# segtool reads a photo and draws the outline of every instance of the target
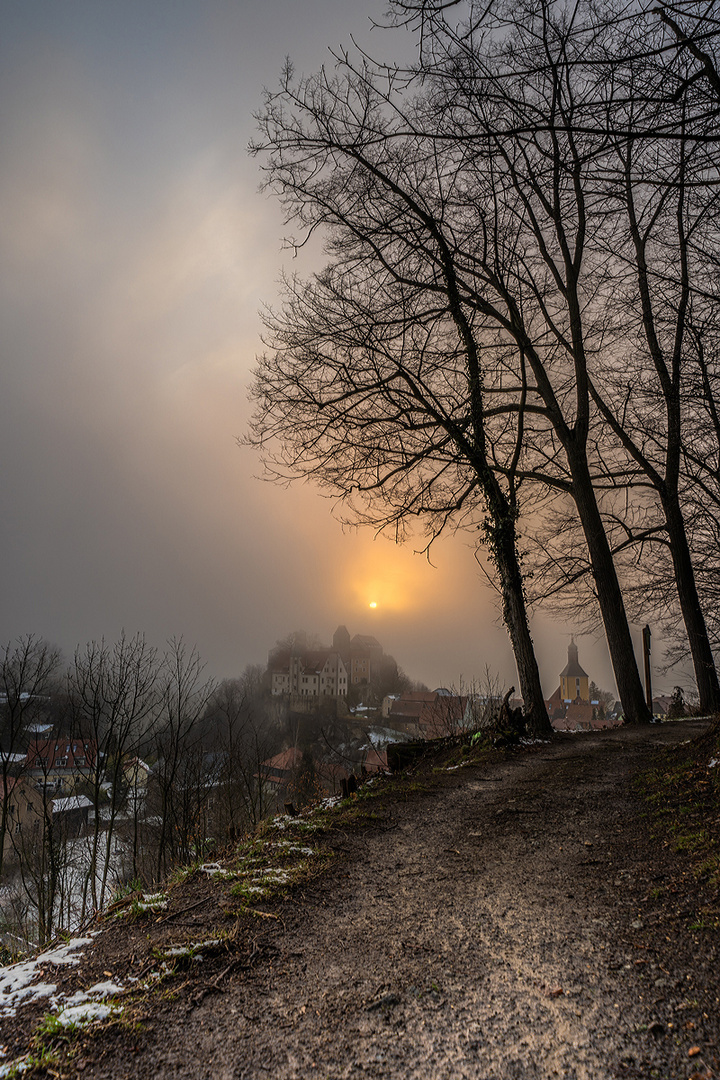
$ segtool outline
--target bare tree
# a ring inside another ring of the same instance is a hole
[[[60,663],[60,652],[34,635],[28,635],[6,645],[0,661],[0,876],[2,872],[8,825],[8,815],[10,799],[10,776],[19,776],[28,742],[28,726],[42,716]]]
[[[602,100],[592,66],[580,67],[580,56],[593,57],[598,29],[595,19],[580,24],[580,4],[571,13],[550,3],[494,4],[504,18],[477,21],[473,4],[468,19],[458,30],[443,24],[439,48],[427,68],[439,137],[460,148],[460,164],[473,197],[473,212],[490,231],[487,247],[479,256],[466,245],[474,276],[467,275],[467,303],[489,311],[516,343],[532,374],[534,399],[540,402],[550,431],[545,443],[529,445],[528,473],[572,496],[592,567],[593,582],[621,699],[627,719],[649,720],[632,646],[623,597],[596,492],[591,389],[592,368],[612,343],[618,328],[608,320],[607,301],[613,290],[612,268],[590,241],[603,164],[608,151],[607,136],[597,120]],[[509,252],[499,269],[497,251]]]
[[[360,76],[348,69],[345,79],[330,79],[323,74],[294,86],[288,69],[279,95],[269,95],[260,122],[265,139],[254,148],[265,155],[268,185],[278,191],[290,218],[309,234],[319,227],[327,230],[332,263],[312,281],[288,280],[284,311],[268,318],[270,353],[259,361],[253,388],[256,409],[249,441],[262,449],[268,473],[276,479],[310,477],[342,500],[351,519],[402,535],[414,519],[425,522],[432,541],[444,528],[472,524],[486,544],[498,575],[505,621],[514,650],[528,719],[538,733],[550,729],[529,630],[517,540],[520,503],[516,472],[522,449],[528,390],[523,360],[511,391],[522,407],[488,406],[487,397],[501,391],[507,341],[486,349],[486,313],[467,305],[452,217],[456,162],[448,162],[430,140],[410,135],[388,117],[389,88],[365,70]]]
[[[248,667],[240,679],[226,680],[220,683],[210,700],[204,722],[209,747],[214,747],[219,755],[214,821],[219,834],[231,837],[238,836],[245,830],[255,827],[268,811],[266,787],[263,783],[263,763],[277,750],[277,738],[271,729],[264,712],[263,691],[264,672],[260,667]]]
[[[653,11],[663,22],[644,20],[620,42],[613,36],[614,55],[608,58],[607,115],[612,148],[602,161],[605,194],[594,235],[614,262],[612,307],[625,333],[626,348],[618,349],[591,384],[591,393],[604,422],[617,438],[643,484],[655,491],[662,535],[651,521],[650,531],[640,531],[633,539],[667,543],[702,707],[713,712],[720,709],[720,688],[696,580],[682,501],[683,446],[702,419],[698,396],[691,392],[696,366],[694,352],[703,345],[692,330],[701,309],[716,308],[720,295],[713,287],[720,192],[717,151],[697,136],[719,133],[707,112],[706,67],[698,73],[693,49],[669,49],[665,25],[672,21],[665,6]],[[720,23],[705,18],[702,39],[705,51],[720,39]],[[656,129],[657,138],[636,139],[634,131]]]
[[[695,578],[681,495],[683,441],[698,422],[697,396],[687,394],[694,344],[690,333],[694,307],[718,304],[711,283],[717,271],[717,108],[711,109],[705,82],[712,88],[718,28],[706,5],[687,3],[679,7],[694,20],[690,32],[703,49],[676,49],[663,30],[669,6],[649,12],[589,3],[575,5],[571,15],[549,3],[526,7],[492,4],[477,21],[473,4],[460,32],[445,21],[445,5],[418,5],[432,24],[424,65],[436,80],[445,80],[453,56],[448,112],[458,123],[447,135],[475,143],[483,136],[490,149],[478,152],[479,160],[498,162],[495,183],[503,175],[519,197],[518,216],[526,215],[522,231],[537,247],[523,262],[529,273],[519,292],[535,293],[550,340],[571,360],[576,413],[567,433],[539,371],[539,357],[527,350],[537,385],[567,459],[567,476],[545,469],[541,478],[573,496],[590,555],[581,566],[564,521],[564,554],[572,553],[570,579],[577,582],[582,571],[591,572],[615,665],[622,627],[610,556],[639,544],[665,544],[672,560],[672,576],[692,653],[699,692],[705,708],[718,709],[720,690]],[[628,514],[612,494],[634,485]],[[602,427],[594,436],[591,404],[597,409]],[[637,492],[654,490],[655,507]],[[551,357],[557,387],[558,353]],[[591,480],[597,506],[588,505]],[[541,296],[536,283],[551,284]],[[572,417],[566,393],[562,407]],[[651,588],[662,591],[657,575]]]
[[[62,907],[63,879],[67,863],[67,833],[64,819],[54,814],[53,796],[58,794],[52,775],[52,758],[42,757],[33,763],[37,773],[35,784],[41,793],[40,808],[31,828],[25,829],[13,835],[12,840],[17,860],[17,872],[22,892],[26,898],[28,912],[23,932],[42,946],[52,939]]]
[[[74,732],[80,739],[91,742],[95,749],[87,784],[95,809],[93,825],[88,838],[88,857],[83,905],[87,900],[88,886],[93,909],[100,910],[105,900],[117,819],[126,797],[125,770],[131,757],[137,755],[151,733],[158,702],[157,653],[140,634],[128,639],[123,632],[117,643],[93,642],[76,651],[73,664],[68,674],[68,692]],[[108,794],[106,803],[101,797],[106,790]]]
[[[161,880],[169,867],[191,858],[205,817],[206,802],[209,794],[206,784],[207,778],[202,767],[202,732],[201,721],[214,686],[211,680],[203,680],[204,665],[196,649],[187,647],[181,638],[171,640],[163,660],[159,678],[160,693],[158,718],[154,738],[157,759],[153,774],[156,797],[157,834],[154,871],[156,880]]]
[[[587,481],[578,465],[578,447],[569,441],[531,351],[528,355],[539,390],[567,459],[568,477],[546,472],[542,478],[573,495],[590,554],[589,563],[613,653],[602,583],[608,581],[609,552],[639,543],[667,543],[701,696],[707,708],[718,708],[718,683],[696,584],[680,498],[680,465],[685,426],[697,424],[697,411],[687,410],[688,334],[694,304],[707,304],[717,270],[717,52],[720,24],[708,5],[687,0],[645,10],[636,5],[581,3],[570,9],[550,3],[530,4],[450,5],[398,0],[399,18],[421,24],[423,54],[418,70],[437,87],[441,115],[455,120],[455,127],[440,127],[440,136],[466,143],[479,161],[495,167],[493,187],[503,180],[518,195],[517,214],[530,245],[522,247],[526,280],[514,295],[536,296],[550,340],[572,361],[576,412],[571,431],[590,464],[596,493],[632,482],[655,490],[660,517],[638,531],[617,513],[618,502],[604,496],[597,508],[621,535],[617,545],[593,542],[603,533],[586,497]],[[589,397],[622,446],[619,456],[601,432],[594,447]]]

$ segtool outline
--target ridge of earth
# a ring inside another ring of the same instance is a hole
[[[697,898],[688,883],[678,886],[677,855],[652,832],[647,805],[631,781],[652,765],[658,750],[703,735],[710,721],[688,721],[571,736],[506,752],[492,751],[470,767],[445,768],[426,758],[407,778],[377,785],[377,797],[361,799],[323,835],[296,842],[320,843],[319,869],[282,895],[241,906],[229,881],[195,872],[170,890],[168,912],[97,923],[102,929],[76,966],[44,973],[66,996],[109,977],[125,986],[121,1014],[54,1042],[52,1056],[29,1059],[25,1076],[247,1080],[315,1077],[474,1080],[617,1080],[621,1078],[704,1080],[720,1077],[720,933],[692,927]],[[0,1022],[7,1062],[28,1050],[48,1000],[33,1003]],[[215,938],[219,930],[224,946],[201,961],[162,967],[159,958],[170,946]]]

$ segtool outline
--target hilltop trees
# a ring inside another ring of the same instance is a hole
[[[311,282],[288,281],[283,314],[268,320],[273,351],[258,366],[253,394],[258,405],[251,439],[265,450],[267,467],[277,476],[308,475],[345,500],[353,519],[403,534],[409,520],[423,519],[432,538],[447,526],[470,520],[480,527],[499,575],[505,621],[513,644],[528,716],[534,731],[545,732],[549,726],[528,626],[516,529],[519,510],[516,472],[521,450],[524,413],[486,402],[502,385],[504,342],[495,343],[489,366],[480,347],[484,317],[465,305],[456,236],[443,220],[455,194],[447,162],[421,135],[399,139],[386,114],[386,94],[368,77],[329,80],[324,74],[295,88],[288,71],[280,96],[269,99],[262,119],[271,183],[279,189],[290,213],[308,232],[324,225],[329,231],[334,262]],[[522,376],[515,389],[526,398]]]
[[[419,31],[419,62],[406,73],[340,54],[336,72],[296,81],[286,69],[278,93],[267,95],[255,152],[262,154],[267,186],[279,194],[300,245],[319,229],[327,241],[328,266],[312,278],[287,280],[284,308],[267,318],[269,352],[258,362],[252,391],[256,406],[250,440],[262,449],[270,475],[311,477],[342,499],[352,518],[401,533],[412,519],[424,520],[432,537],[447,526],[478,528],[494,562],[526,704],[532,714],[539,695],[526,611],[517,529],[533,533],[547,491],[572,500],[626,718],[649,720],[633,650],[609,522],[619,522],[628,544],[657,537],[668,546],[702,700],[713,709],[720,704],[717,678],[695,583],[684,508],[689,482],[682,463],[685,438],[708,413],[684,394],[696,344],[692,322],[717,310],[709,274],[717,216],[716,111],[707,104],[717,26],[702,25],[702,57],[696,24],[669,48],[664,25],[654,14],[585,2],[568,9],[552,2],[469,4],[398,0],[394,17]],[[622,498],[632,515],[640,507],[650,522],[639,538],[623,523]]]

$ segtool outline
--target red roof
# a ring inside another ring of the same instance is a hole
[[[96,757],[96,745],[94,741],[64,736],[48,739],[36,740],[30,744],[27,752],[26,765],[29,769],[55,770],[59,768],[76,769],[93,765]]]
[[[388,769],[387,754],[387,749],[380,752],[372,747],[368,752],[363,763],[365,768],[368,772],[375,771],[384,771]]]
[[[566,714],[566,720],[583,723],[588,725],[592,722],[593,714],[596,710],[593,705],[574,702],[568,706]]]
[[[408,692],[393,701],[389,713],[389,719],[414,721],[423,737],[434,738],[449,734],[463,720],[467,701],[466,697],[428,692]]]
[[[263,762],[263,768],[289,772],[299,767],[302,760],[302,752],[296,747],[292,747]]]

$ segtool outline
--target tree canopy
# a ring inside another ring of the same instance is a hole
[[[587,583],[602,618],[625,715],[640,721],[649,717],[634,657],[617,549],[660,541],[668,550],[702,700],[719,708],[720,692],[696,582],[686,511],[695,484],[686,464],[686,445],[718,436],[713,412],[716,351],[701,361],[712,371],[693,398],[687,391],[698,384],[700,323],[716,320],[717,296],[708,274],[716,262],[718,109],[713,78],[718,24],[699,3],[653,10],[589,2],[567,5],[540,1],[453,4],[396,2],[392,17],[418,33],[418,63],[403,71],[343,52],[333,72],[297,79],[288,65],[277,92],[266,94],[255,151],[262,159],[267,186],[280,197],[299,246],[318,230],[325,240],[328,264],[310,279],[286,279],[283,308],[268,315],[268,351],[257,365],[252,391],[256,407],[249,440],[261,448],[269,474],[277,478],[310,477],[341,500],[349,517],[403,535],[409,523],[421,519],[431,539],[446,527],[474,529],[492,557],[527,708],[541,728],[542,701],[527,616],[519,526],[542,567],[543,514],[573,506],[561,561]]]

